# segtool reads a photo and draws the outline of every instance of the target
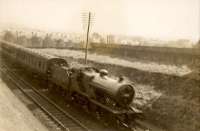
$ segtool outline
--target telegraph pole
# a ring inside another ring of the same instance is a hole
[[[18,43],[19,36],[19,32],[17,30],[16,32],[16,43]]]
[[[87,36],[86,41],[85,54],[85,64],[87,64],[87,56],[88,50],[89,36],[90,26],[91,16],[91,12],[89,12],[88,15],[88,22],[87,26],[88,24],[87,29]]]
[[[89,11],[87,12],[83,12],[82,15],[82,21],[84,33],[86,33],[86,40],[84,40],[85,42],[84,41],[85,45],[84,49],[85,51],[85,64],[87,64],[88,51],[88,47],[90,42],[89,32],[90,34],[92,24],[94,20],[94,14]]]

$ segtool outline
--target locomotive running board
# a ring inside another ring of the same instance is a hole
[[[129,108],[128,112],[127,110],[124,110],[120,111],[113,109],[115,110],[110,109],[109,107],[102,104],[98,102],[93,99],[92,99],[87,95],[86,94],[79,91],[76,91],[83,96],[84,96],[91,102],[99,106],[100,107],[101,107],[106,110],[113,113],[114,114],[126,114],[124,113],[129,114],[136,114],[141,113],[141,111],[137,109],[136,109],[133,107]]]
[[[129,113],[127,114],[137,113],[133,111],[135,110],[128,110],[130,111],[125,110],[121,111],[115,110],[113,110],[106,106],[100,103],[95,101],[96,100],[89,100],[93,103],[94,103],[99,106],[109,111],[110,112],[112,112],[114,114],[122,114],[127,113],[125,114]]]

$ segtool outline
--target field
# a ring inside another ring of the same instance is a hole
[[[153,62],[144,63],[144,62],[137,61],[131,62],[127,60],[116,58],[112,58],[108,56],[95,54],[91,54],[88,56],[88,60],[93,61],[100,63],[111,64],[116,65],[133,68],[144,71],[155,72],[166,74],[176,75],[181,76],[191,73],[191,69],[184,65],[181,66],[169,65],[160,64]],[[71,57],[75,59],[84,59],[85,55],[84,52],[71,50],[64,49],[64,50],[52,49],[37,49],[45,53],[52,54],[57,56],[66,57]]]
[[[112,58],[112,57],[94,54],[88,54],[88,64],[94,66],[98,68],[104,68],[108,70],[111,74],[116,76],[123,75],[127,77],[131,80],[136,83],[136,87],[137,97],[132,104],[143,110],[148,120],[157,125],[162,127],[167,130],[172,131],[197,131],[200,127],[200,116],[199,112],[200,108],[200,95],[199,81],[186,76],[190,75],[194,71],[186,65],[181,65],[177,66],[173,65],[168,65],[160,64],[153,62],[140,61],[136,60],[129,61],[118,58]],[[64,49],[36,49],[46,53],[51,54],[65,58],[73,67],[77,63],[84,63],[84,53],[80,51],[75,51]]]

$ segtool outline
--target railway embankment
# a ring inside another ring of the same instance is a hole
[[[200,128],[200,124],[197,122],[200,120],[200,116],[199,112],[200,108],[200,95],[199,81],[195,79],[191,79],[190,77],[159,73],[157,72],[149,72],[140,70],[133,68],[110,64],[106,64],[100,63],[93,61],[88,61],[89,64],[94,66],[98,68],[104,68],[108,70],[112,74],[117,75],[121,74],[127,77],[131,80],[137,83],[136,87],[140,95],[134,102],[135,105],[144,110],[146,116],[150,121],[160,125],[162,127],[166,128],[171,131],[187,131],[185,130],[195,131]],[[84,59],[76,59],[79,63],[84,63]],[[67,60],[71,59],[71,61],[74,61],[74,58],[65,57]]]
[[[112,74],[117,76],[120,74],[125,76],[136,83],[137,97],[133,104],[144,110],[145,115],[148,120],[167,129],[171,131],[195,131],[200,129],[200,123],[199,125],[200,117],[199,111],[200,109],[200,93],[199,80],[188,77],[194,71],[190,69],[186,66],[178,67],[175,66],[155,65],[144,63],[137,64],[133,64],[134,66],[137,65],[136,67],[132,67],[127,63],[122,63],[125,61],[121,60],[123,67],[120,63],[120,60],[116,61],[115,59],[104,57],[95,56],[94,58],[90,55],[88,60],[88,64],[94,66],[98,68],[104,68],[108,70]],[[42,52],[48,53],[66,58],[69,63],[75,66],[76,62],[80,63],[84,63],[84,55],[77,52],[72,52],[65,50],[59,50],[59,51],[52,49],[41,49]]]

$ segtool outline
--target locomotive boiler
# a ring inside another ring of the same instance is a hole
[[[92,67],[86,67],[86,66],[70,68],[64,66],[62,67],[55,65],[53,68],[50,80],[53,81],[57,86],[61,86],[63,90],[64,89],[68,91],[66,92],[73,94],[73,93],[77,93],[81,94],[89,99],[92,99],[97,101],[102,104],[106,104],[107,106],[114,107],[119,107],[128,108],[128,107],[132,101],[135,95],[135,91],[132,83],[128,82],[128,81],[121,77],[117,79],[118,78],[112,78],[108,76],[108,72],[105,70],[98,70]]]

